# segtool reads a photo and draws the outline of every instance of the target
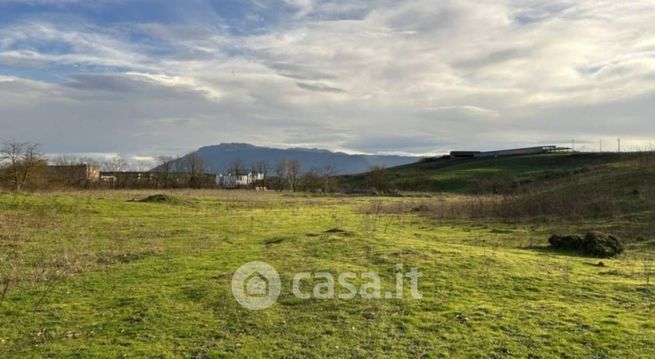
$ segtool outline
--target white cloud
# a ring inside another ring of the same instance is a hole
[[[313,7],[313,1],[311,0],[283,0],[286,4],[296,9],[297,11],[297,16],[300,17],[307,15],[308,13],[312,11]]]
[[[111,68],[102,75],[76,75],[66,84],[51,84],[28,80],[0,81],[0,111],[25,119],[23,123],[1,124],[20,135],[33,135],[54,151],[76,147],[89,151],[111,151],[112,144],[136,153],[182,150],[223,141],[257,142],[263,144],[306,145],[362,151],[428,152],[430,138],[434,139],[434,151],[479,145],[486,147],[534,143],[544,139],[577,137],[581,141],[620,136],[636,143],[655,136],[649,103],[655,100],[655,37],[651,25],[655,4],[651,1],[618,2],[602,1],[518,1],[498,2],[456,1],[364,2],[284,1],[296,11],[295,18],[267,32],[237,35],[199,23],[198,27],[154,24],[126,24],[113,28],[65,25],[31,21],[0,30],[0,63],[11,66],[41,69],[60,65]],[[36,40],[64,42],[73,50],[55,54],[35,49],[15,49],[17,43]],[[132,43],[124,32],[139,31],[156,39],[155,44]],[[102,140],[77,141],[86,131],[103,133]],[[62,139],[52,140],[43,129],[59,129]],[[158,53],[156,43],[164,43],[169,51]],[[79,137],[66,135],[69,128]]]
[[[127,72],[126,75],[147,80],[166,86],[171,87],[186,88],[200,93],[204,95],[209,99],[215,101],[221,98],[222,96],[220,89],[203,83],[198,79],[160,74],[154,74],[131,72]]]

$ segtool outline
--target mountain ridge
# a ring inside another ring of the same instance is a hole
[[[307,172],[313,169],[320,169],[332,166],[336,174],[354,174],[366,172],[372,167],[377,166],[393,167],[418,162],[422,157],[390,155],[350,154],[343,152],[334,152],[326,149],[294,147],[285,149],[253,145],[246,143],[221,143],[217,145],[204,146],[193,152],[170,162],[174,168],[182,168],[185,161],[196,155],[200,158],[207,172],[216,173],[229,171],[235,161],[240,161],[242,166],[249,168],[257,162],[265,161],[273,169],[276,164],[283,160],[297,160],[300,164],[301,172]]]

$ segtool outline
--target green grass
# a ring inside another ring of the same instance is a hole
[[[0,357],[347,357],[415,357],[650,358],[655,350],[655,300],[647,277],[650,249],[631,250],[619,259],[603,260],[605,267],[596,266],[597,260],[547,251],[545,241],[552,229],[547,226],[456,221],[437,223],[416,215],[365,213],[373,205],[409,201],[413,198],[320,197],[268,193],[179,191],[172,194],[179,200],[172,203],[141,203],[133,201],[153,193],[137,192],[91,192],[32,195],[0,194],[0,271],[15,282],[0,305]],[[295,271],[378,271],[389,289],[398,263],[417,268],[425,275],[419,283],[423,300],[300,300],[291,295],[290,282]],[[252,260],[266,260],[282,275],[283,291],[276,305],[262,312],[242,309],[230,294],[231,274],[241,265]],[[325,232],[335,227],[345,231]]]

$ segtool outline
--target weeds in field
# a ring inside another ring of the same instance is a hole
[[[573,270],[573,267],[569,259],[566,259],[564,264],[559,268],[561,269],[563,278],[566,283],[569,283],[571,279],[571,275]]]
[[[649,255],[642,259],[643,273],[645,284],[645,292],[647,296],[650,303],[651,307],[655,304],[653,300],[653,295],[654,295],[652,286],[651,282],[654,272],[655,268],[653,264],[653,258]]]
[[[617,214],[617,204],[609,196],[599,195],[587,196],[583,194],[571,194],[532,193],[524,194],[493,196],[480,196],[476,197],[462,196],[445,201],[424,201],[419,204],[396,203],[383,210],[388,213],[406,213],[413,212],[423,214],[436,220],[458,219],[462,220],[493,219],[510,222],[530,220],[545,221],[581,221],[586,219],[605,218],[615,218]]]
[[[18,277],[17,269],[17,265],[11,262],[7,263],[9,264],[1,266],[2,270],[0,273],[0,305],[3,302],[7,294],[11,288],[17,281],[17,275]],[[8,262],[8,258],[1,258],[0,260],[4,262]]]

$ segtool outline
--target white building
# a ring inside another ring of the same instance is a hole
[[[240,175],[235,175],[231,173],[223,174],[216,174],[216,184],[222,187],[231,188],[244,186],[248,186],[258,181],[264,180],[264,173],[255,173],[249,172],[248,174]]]

